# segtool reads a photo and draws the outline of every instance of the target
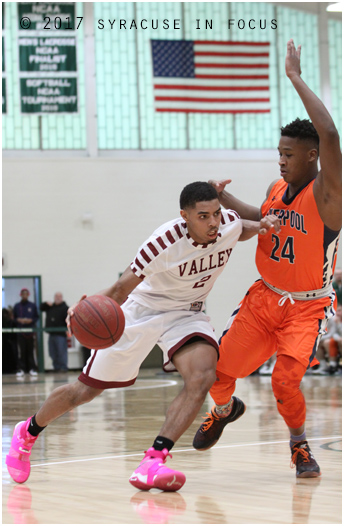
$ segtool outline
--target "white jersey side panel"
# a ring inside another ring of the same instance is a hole
[[[150,238],[140,247],[131,267],[136,276],[143,278],[142,283],[129,295],[140,304],[160,311],[175,310],[190,310],[192,304],[204,302],[213,286],[215,281],[223,270],[242,231],[242,221],[236,212],[229,210],[222,210],[222,216],[217,238],[215,242],[203,245],[196,242],[189,236],[186,224],[182,218],[166,223],[156,230]]]

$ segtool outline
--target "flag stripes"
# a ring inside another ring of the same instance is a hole
[[[170,40],[152,40],[153,78],[153,86],[156,111],[194,113],[255,113],[270,112],[269,73],[269,42],[202,41]]]

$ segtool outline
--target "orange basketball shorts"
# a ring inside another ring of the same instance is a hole
[[[315,356],[321,336],[325,333],[328,319],[334,315],[333,303],[335,298],[334,294],[325,298],[306,301],[296,301],[293,305],[288,298],[281,307],[278,303],[282,297],[268,288],[261,279],[252,285],[241,303],[231,316],[220,341],[220,355],[217,367],[217,380],[209,392],[218,405],[226,404],[235,390],[236,379],[246,377],[256,370],[277,351],[277,360],[272,377],[272,386],[279,411],[289,427],[297,428],[303,424],[305,417],[305,403],[299,385],[308,367],[318,363]]]
[[[333,303],[334,296],[308,301],[296,301],[293,305],[288,298],[282,307],[277,303],[282,297],[268,288],[262,280],[258,280],[251,287],[243,300],[231,317],[220,340],[220,355],[217,369],[229,376],[236,378],[242,378],[247,376],[257,369],[277,351],[277,356],[282,355],[290,356],[303,364],[305,368],[316,363],[315,356],[320,338],[325,333],[328,319],[334,315]]]

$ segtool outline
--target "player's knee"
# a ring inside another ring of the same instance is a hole
[[[208,370],[202,370],[194,372],[190,375],[189,380],[185,382],[190,391],[203,397],[206,395],[212,386],[216,379],[216,374],[215,370],[210,369]]]
[[[282,403],[297,396],[300,390],[300,384],[305,371],[305,367],[302,364],[291,357],[287,356],[280,356],[277,360],[272,376],[271,381],[272,389],[277,402]]]
[[[293,398],[298,394],[300,387],[300,380],[297,379],[295,380],[272,375],[271,383],[273,392],[276,399],[278,403],[282,403]]]

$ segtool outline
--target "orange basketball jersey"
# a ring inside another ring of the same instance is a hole
[[[304,186],[291,198],[286,197],[288,185],[282,178],[272,188],[268,197],[262,206],[262,217],[268,214],[276,214],[281,220],[281,231],[278,235],[274,230],[264,236],[259,234],[256,255],[256,264],[261,276],[264,280],[277,288],[291,292],[306,291],[324,288],[331,283],[336,261],[339,236],[339,231],[333,231],[325,226],[319,214],[313,193],[313,187],[315,179]]]

